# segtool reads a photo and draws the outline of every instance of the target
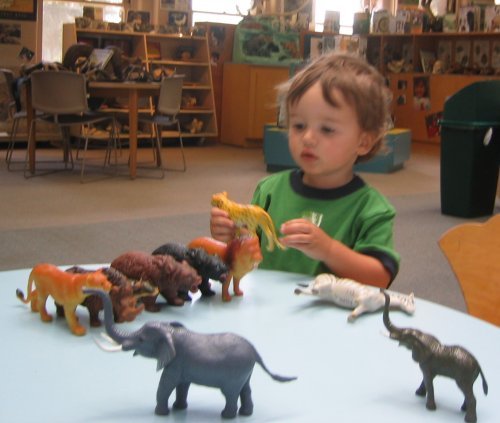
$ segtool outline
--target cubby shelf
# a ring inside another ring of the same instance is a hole
[[[79,29],[73,24],[63,24],[63,53],[70,45],[80,42],[88,43],[97,48],[104,48],[108,46],[115,46],[120,48],[128,57],[139,57],[148,71],[152,72],[159,67],[167,73],[174,72],[185,76],[183,90],[183,103],[195,105],[188,107],[182,107],[179,116],[184,137],[197,137],[201,139],[217,137],[218,131],[213,90],[211,70],[207,39],[203,36],[191,36],[172,34],[145,33],[110,30]],[[202,125],[201,130],[191,131],[191,126],[194,120]],[[163,131],[162,137],[172,137],[174,133],[170,131]],[[142,133],[139,137],[149,136]]]

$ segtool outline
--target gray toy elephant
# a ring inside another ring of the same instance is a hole
[[[163,369],[157,392],[157,404],[154,412],[159,415],[169,415],[168,399],[175,388],[176,399],[172,406],[176,409],[187,409],[187,395],[191,383],[219,388],[226,399],[226,404],[221,413],[222,418],[233,418],[237,415],[238,396],[241,400],[240,415],[248,416],[252,414],[253,408],[250,385],[250,379],[255,363],[259,364],[275,381],[284,382],[295,380],[295,377],[286,377],[273,374],[267,369],[255,348],[245,339],[233,333],[207,334],[199,334],[186,329],[182,324],[175,322],[150,321],[134,332],[125,332],[117,328],[113,320],[112,305],[108,296],[104,291],[89,289],[84,293],[99,295],[104,302],[104,321],[107,334],[125,351],[134,350],[134,355],[157,359],[157,370]]]
[[[442,345],[434,336],[412,328],[396,328],[389,319],[390,298],[384,290],[385,303],[383,315],[383,321],[390,334],[390,338],[398,341],[412,351],[412,359],[418,363],[423,374],[423,381],[415,393],[420,396],[426,396],[426,407],[430,410],[436,410],[434,395],[433,380],[439,374],[453,379],[464,394],[465,399],[461,409],[466,412],[464,421],[471,423],[477,422],[476,401],[473,390],[474,381],[481,375],[483,390],[486,395],[488,391],[488,386],[480,366],[475,357],[463,347],[455,345]]]

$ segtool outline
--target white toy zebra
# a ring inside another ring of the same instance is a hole
[[[385,297],[379,288],[362,284],[350,279],[343,278],[339,278],[332,274],[324,273],[319,275],[308,285],[302,285],[293,292],[298,295],[303,294],[315,296],[321,299],[333,302],[335,304],[347,308],[354,309],[348,317],[348,321],[352,322],[363,313],[376,311],[384,307]],[[385,291],[389,294],[391,307],[398,308],[409,314],[413,314],[415,310],[414,297],[413,293],[407,295],[391,291]]]

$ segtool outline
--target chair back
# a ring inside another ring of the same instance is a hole
[[[465,223],[457,225],[446,232],[439,240],[439,244],[457,278],[462,290],[469,314],[500,326],[500,264],[499,260],[500,254],[500,215],[496,214],[484,223]]]
[[[31,81],[31,89],[32,105],[35,110],[55,115],[76,114],[88,111],[87,98],[86,79],[84,75],[75,73],[70,71],[51,71],[39,70],[31,73],[30,77]]]
[[[14,92],[14,85],[13,85],[15,80],[13,72],[10,69],[0,68],[0,75],[3,75],[7,89],[8,103],[8,108],[15,112],[19,111],[16,104]]]
[[[182,98],[182,90],[184,75],[174,75],[170,77],[166,77],[162,80],[161,85],[156,112],[160,114],[176,116],[180,110]]]

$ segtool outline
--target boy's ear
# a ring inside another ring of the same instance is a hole
[[[358,156],[363,156],[369,153],[371,150],[375,142],[376,138],[375,134],[368,132],[363,132],[360,137],[360,139],[358,147]]]

